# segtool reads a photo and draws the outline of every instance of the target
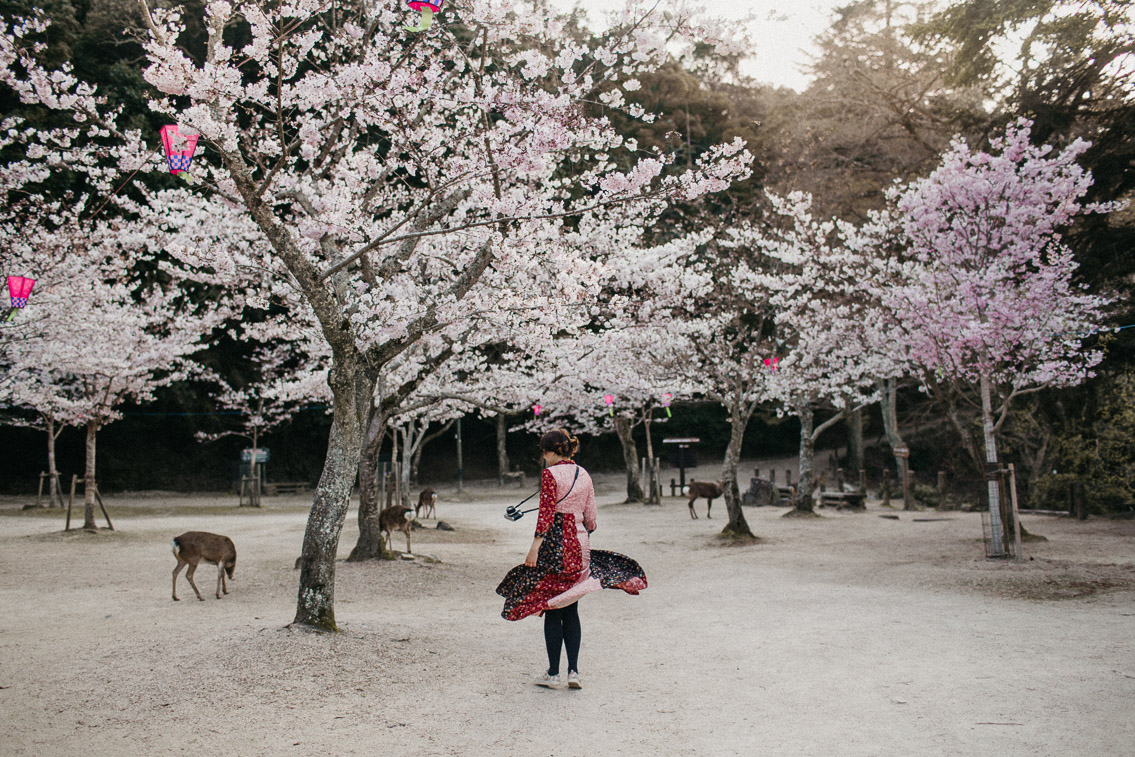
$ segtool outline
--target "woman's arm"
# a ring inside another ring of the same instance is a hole
[[[555,512],[557,487],[555,478],[549,469],[545,468],[542,472],[539,511],[533,541],[525,561],[525,565],[532,567],[536,566],[539,550],[543,543],[545,536],[552,526]]]

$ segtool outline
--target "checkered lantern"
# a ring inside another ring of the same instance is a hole
[[[7,282],[10,295],[12,308],[24,308],[27,302],[35,283],[34,279],[18,276],[8,276]]]
[[[179,134],[177,125],[164,125],[160,131],[162,141],[170,172],[174,174],[187,171],[195,149],[199,136],[198,134]]]

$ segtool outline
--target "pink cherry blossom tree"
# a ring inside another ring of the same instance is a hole
[[[932,174],[891,191],[889,211],[878,220],[878,237],[893,245],[904,274],[902,281],[882,294],[902,328],[894,332],[926,374],[925,385],[947,381],[980,412],[986,467],[998,469],[997,435],[1015,399],[1045,387],[1074,385],[1089,377],[1102,354],[1083,345],[1082,335],[1101,326],[1107,300],[1087,292],[1073,280],[1077,265],[1072,251],[1061,239],[1061,231],[1084,213],[1105,212],[1111,207],[1082,203],[1092,177],[1075,162],[1089,145],[1078,139],[1062,150],[1030,143],[1030,124],[1023,120],[1010,124],[1004,135],[992,141],[990,151],[976,151],[957,138]],[[995,554],[1005,553],[1000,536],[1008,519],[1002,510],[997,481],[988,476],[988,494]]]

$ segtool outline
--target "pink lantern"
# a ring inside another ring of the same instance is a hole
[[[7,280],[11,301],[11,308],[6,320],[11,321],[14,317],[17,309],[21,309],[25,307],[35,283],[35,279],[19,276],[9,276]]]
[[[776,370],[779,361],[778,357],[764,359],[764,365],[769,368],[771,372]]]
[[[407,0],[407,4],[412,10],[420,12],[421,16],[418,25],[414,26],[404,26],[409,31],[423,31],[429,28],[432,24],[434,15],[440,12],[445,0],[437,0],[437,2],[432,2],[429,0]]]
[[[608,394],[604,396],[604,400],[609,410],[609,414],[613,417],[614,414],[613,411],[614,395]]]
[[[180,134],[176,125],[164,125],[160,131],[161,137],[170,172],[175,175],[188,170],[199,136],[198,134]]]
[[[12,308],[22,308],[26,306],[29,297],[35,283],[35,279],[18,276],[8,276],[7,282],[10,295]]]
[[[535,416],[539,416],[543,408],[540,404],[535,404],[532,409],[533,409]]]
[[[662,404],[666,411],[668,418],[672,416],[670,409],[670,405],[673,397],[672,393],[664,393],[662,396]]]

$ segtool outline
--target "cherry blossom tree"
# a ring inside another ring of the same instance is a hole
[[[736,241],[761,250],[769,259],[777,261],[778,278],[769,302],[775,313],[778,356],[768,367],[773,399],[782,411],[800,418],[799,493],[791,515],[813,514],[812,493],[816,483],[814,473],[814,447],[822,433],[873,400],[876,380],[900,374],[904,368],[879,336],[885,326],[885,313],[865,283],[879,273],[872,257],[864,253],[856,226],[834,220],[819,220],[811,214],[811,196],[798,192],[783,198],[769,195],[775,218],[782,222],[764,225],[772,228],[748,226],[732,230]],[[821,407],[835,412],[818,425],[814,417]]]
[[[461,333],[472,314],[496,307],[497,292],[519,279],[537,283],[528,290],[579,299],[593,291],[588,260],[562,241],[566,218],[600,212],[611,205],[645,198],[690,197],[722,189],[747,170],[749,159],[739,142],[712,148],[688,171],[663,175],[666,155],[649,155],[620,170],[608,153],[627,147],[602,119],[586,116],[582,105],[600,90],[608,107],[622,107],[619,84],[668,57],[692,57],[699,45],[723,43],[727,27],[698,25],[684,12],[660,15],[636,3],[627,9],[622,29],[593,46],[564,38],[562,20],[522,18],[495,1],[454,8],[428,33],[408,35],[400,28],[400,9],[384,3],[329,9],[314,0],[282,6],[212,2],[205,7],[206,58],[197,61],[177,45],[183,29],[178,10],[143,8],[150,31],[146,79],[163,94],[152,102],[153,111],[198,132],[210,158],[195,169],[203,196],[212,207],[238,209],[266,247],[267,272],[311,318],[329,349],[333,416],[328,451],[305,534],[295,622],[322,629],[334,629],[334,556],[357,468],[377,377],[383,367],[426,335]],[[69,139],[101,139],[116,133],[115,114],[102,107],[95,92],[65,72],[45,72],[22,50],[22,29],[17,26],[4,42],[11,53],[5,81],[26,100],[70,112],[97,126]],[[181,247],[170,254],[197,258],[200,270],[231,267],[226,249]],[[135,138],[133,157],[145,155],[144,139]]]
[[[990,152],[972,150],[963,140],[956,139],[933,174],[891,191],[889,211],[878,219],[878,236],[896,245],[905,276],[902,282],[882,294],[903,328],[897,333],[926,374],[927,387],[937,380],[951,383],[980,413],[986,467],[998,468],[997,435],[1015,399],[1045,387],[1075,385],[1091,375],[1102,354],[1083,345],[1083,336],[1097,329],[1103,321],[1106,299],[1083,291],[1073,280],[1077,266],[1072,251],[1061,240],[1062,231],[1082,214],[1108,211],[1110,206],[1083,204],[1092,177],[1075,162],[1089,145],[1078,139],[1059,152],[1048,145],[1030,144],[1030,123],[1021,119],[992,141]],[[997,481],[989,476],[988,493],[996,554],[1001,554],[1002,514]]]

